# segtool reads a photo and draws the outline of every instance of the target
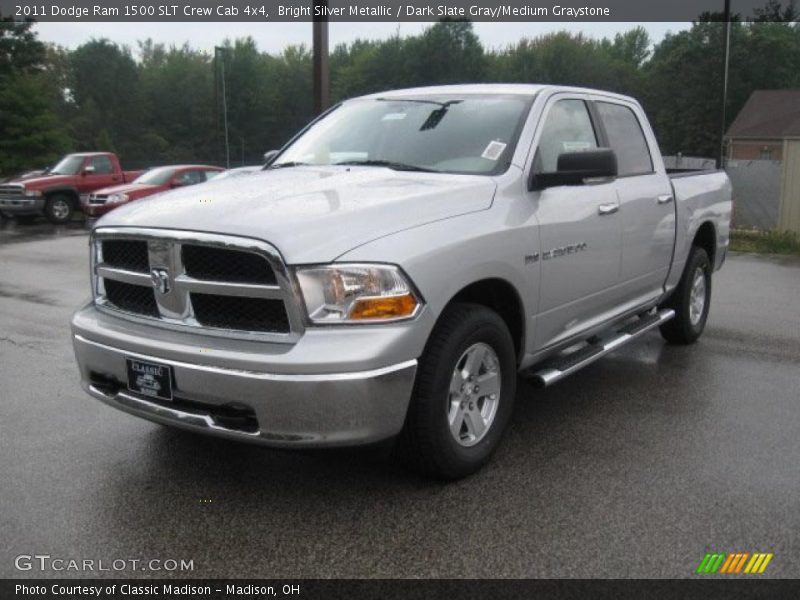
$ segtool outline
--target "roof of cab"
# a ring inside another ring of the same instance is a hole
[[[402,98],[423,95],[470,94],[526,95],[532,96],[544,91],[557,92],[572,92],[606,96],[629,100],[634,100],[626,96],[607,91],[587,88],[553,85],[506,83],[462,84],[411,88],[380,92],[362,96],[357,99]]]

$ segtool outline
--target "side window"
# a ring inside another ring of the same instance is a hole
[[[651,173],[653,169],[652,158],[641,126],[634,112],[626,106],[604,102],[597,102],[596,105],[608,137],[610,146],[615,152],[617,157],[619,174],[621,176]]]
[[[175,182],[179,185],[184,186],[198,184],[206,181],[206,179],[204,171],[194,170],[189,170],[181,173],[175,177]]]
[[[209,170],[204,172],[205,174],[205,180],[208,181],[214,178],[219,175],[222,171],[213,170]]]
[[[541,172],[553,172],[557,170],[557,163],[559,154],[567,152],[576,152],[598,148],[597,139],[585,101],[574,99],[567,99],[556,102],[549,110],[540,139],[536,157],[536,171]]]
[[[90,164],[95,168],[94,174],[109,174],[113,173],[113,164],[109,156],[97,156],[92,159]]]

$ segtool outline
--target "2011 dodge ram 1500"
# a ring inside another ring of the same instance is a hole
[[[732,189],[723,171],[668,176],[649,124],[639,104],[631,98],[595,90],[537,85],[465,85],[404,90],[352,99],[329,110],[290,141],[261,173],[171,192],[118,209],[98,222],[90,241],[93,300],[73,315],[73,341],[84,389],[103,402],[142,418],[223,437],[285,447],[315,447],[368,443],[397,436],[398,453],[420,470],[448,479],[466,476],[486,462],[498,443],[511,415],[518,371],[547,386],[655,327],[671,342],[689,344],[701,336],[708,314],[713,272],[723,264],[728,242]]]

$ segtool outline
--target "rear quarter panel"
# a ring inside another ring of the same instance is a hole
[[[679,281],[693,241],[698,230],[704,223],[709,222],[713,224],[716,236],[715,269],[720,269],[729,242],[730,224],[732,205],[732,190],[730,181],[723,170],[671,177],[676,205],[677,226],[674,258],[667,282],[667,289],[673,288]]]

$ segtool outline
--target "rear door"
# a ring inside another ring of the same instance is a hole
[[[538,259],[540,264],[539,309],[535,330],[536,347],[540,349],[554,345],[605,318],[614,310],[618,300],[616,287],[619,282],[621,249],[621,222],[615,184],[610,180],[579,186],[561,186],[528,192],[535,207],[541,243]],[[539,172],[555,171],[559,154],[597,148],[601,139],[591,116],[586,96],[566,94],[554,96],[545,107],[542,124],[536,135],[533,169]]]
[[[661,294],[670,267],[675,233],[675,208],[671,185],[660,161],[656,144],[640,108],[636,104],[610,99],[597,99],[593,104],[607,143],[616,152],[619,174],[614,186],[621,206],[619,212],[622,229],[621,293],[624,301],[634,303],[643,302]]]

